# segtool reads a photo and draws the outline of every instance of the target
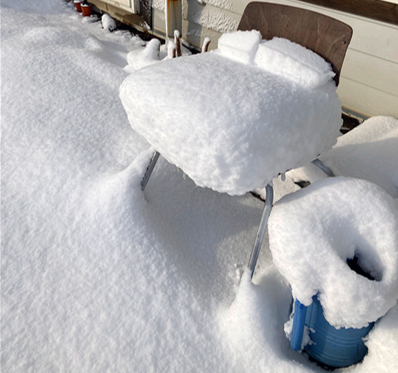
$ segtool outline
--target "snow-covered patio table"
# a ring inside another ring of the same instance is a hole
[[[257,31],[247,32],[238,32],[220,39],[219,49],[213,52],[169,60],[146,67],[130,75],[121,86],[120,95],[132,127],[169,161],[179,167],[198,185],[234,195],[240,195],[257,188],[263,187],[279,174],[312,161],[321,153],[334,145],[341,125],[341,106],[337,96],[331,68],[323,59],[311,51],[287,40],[275,38],[271,41],[263,42]]]

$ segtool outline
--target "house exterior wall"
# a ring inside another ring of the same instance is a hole
[[[327,8],[313,3],[322,3],[322,0],[311,1],[289,0],[271,0],[270,2],[294,6],[315,11],[330,16],[348,24],[353,28],[354,32],[342,69],[338,93],[343,106],[352,111],[364,116],[384,115],[398,117],[398,21],[394,24],[398,8],[398,0],[386,0],[387,5],[394,8],[392,17],[387,17],[381,13],[378,19],[386,19],[388,23],[335,9]],[[182,0],[182,37],[192,45],[197,47],[201,46],[205,37],[211,37],[210,49],[216,49],[218,39],[223,33],[236,31],[242,14],[250,0]],[[151,0],[151,31],[157,35],[164,36],[165,28],[165,0]],[[113,4],[116,2],[132,4],[133,0],[99,0]],[[380,4],[383,0],[367,0],[369,4]]]
[[[110,5],[114,7],[119,7],[123,9],[133,13],[136,14],[140,12],[140,1],[138,0],[101,0],[105,3]]]
[[[370,19],[361,16],[323,7],[297,0],[272,0],[272,2],[312,10],[330,16],[348,24],[353,28],[354,32],[342,69],[338,91],[339,97],[344,107],[356,113],[366,116],[384,115],[398,117],[398,26],[393,24]],[[200,4],[196,1],[188,0],[188,5],[183,13],[183,36],[194,45],[200,45],[204,37],[208,36],[213,40],[209,48],[213,49],[217,48],[217,40],[222,33],[236,30],[241,16],[249,0],[207,0],[207,4]],[[391,0],[391,2],[398,2],[397,0]]]

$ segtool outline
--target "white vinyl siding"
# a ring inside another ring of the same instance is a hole
[[[272,2],[308,9],[330,16],[348,24],[353,28],[353,36],[343,65],[338,93],[343,106],[365,116],[386,115],[398,118],[398,26],[343,12],[295,0],[272,0]],[[198,4],[196,0],[188,0],[186,9],[183,14],[183,36],[194,45],[199,45],[205,36],[212,38],[211,49],[217,48],[217,41],[224,29],[228,29],[228,22],[222,26],[220,18],[219,24],[211,19],[217,20],[218,13],[223,13],[225,17],[231,20],[229,31],[233,31],[232,22],[236,22],[236,29],[242,13],[250,0],[208,0],[210,4],[202,5]],[[388,0],[388,2],[398,3],[398,0]],[[200,14],[205,14],[200,22]],[[205,16],[210,20],[206,23]]]

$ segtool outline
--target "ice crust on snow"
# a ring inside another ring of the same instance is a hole
[[[256,67],[236,62],[217,53],[207,53],[198,55],[166,61],[138,71],[126,78],[120,89],[120,97],[133,129],[141,135],[170,162],[183,170],[198,185],[234,195],[240,195],[256,188],[263,187],[279,174],[291,168],[306,164],[335,143],[341,124],[341,108],[333,81],[317,89],[308,89]]]
[[[269,224],[270,247],[275,265],[292,286],[293,296],[306,306],[312,304],[312,297],[317,294],[324,310],[325,317],[329,323],[336,327],[348,327],[360,328],[380,318],[397,303],[398,295],[398,213],[393,200],[386,192],[376,185],[363,180],[339,177],[321,181],[283,198],[275,204],[270,217]],[[358,262],[361,268],[375,279],[374,281],[358,274],[349,268],[346,260],[358,256]]]
[[[334,73],[330,64],[314,52],[298,44],[283,38],[274,37],[271,41],[264,41],[259,45],[254,61],[255,65],[270,72],[287,78],[305,87],[314,88],[323,85],[334,77]]]

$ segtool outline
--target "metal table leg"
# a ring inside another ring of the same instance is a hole
[[[313,164],[323,171],[326,174],[330,177],[334,177],[335,176],[334,172],[319,159],[318,158],[314,160],[313,159],[312,164]]]
[[[149,163],[144,176],[141,182],[141,190],[144,191],[151,175],[153,170],[160,155],[160,153],[156,151],[152,157]]]
[[[272,208],[273,200],[273,187],[269,183],[266,187],[266,197],[265,204],[261,220],[257,234],[255,242],[253,247],[248,265],[249,269],[251,272],[251,277],[253,277],[254,272],[259,254],[262,244],[264,237],[265,232],[270,214]]]

